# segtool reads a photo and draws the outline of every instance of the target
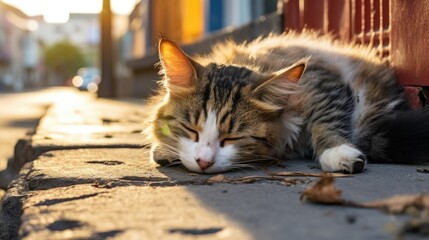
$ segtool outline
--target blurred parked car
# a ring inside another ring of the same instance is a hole
[[[73,77],[72,82],[73,86],[74,86],[80,90],[95,93],[98,91],[98,85],[100,84],[101,80],[100,73],[98,69],[99,68],[92,67],[89,67],[85,68],[80,68],[77,72],[77,76]]]

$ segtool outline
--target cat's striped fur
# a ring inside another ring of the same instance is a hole
[[[315,33],[273,35],[248,43],[239,44],[228,42],[214,46],[211,54],[190,59],[172,41],[161,39],[159,48],[163,77],[163,86],[158,95],[153,98],[155,108],[151,130],[153,137],[151,157],[155,162],[169,162],[179,159],[189,170],[197,172],[217,172],[247,166],[251,163],[265,160],[310,157],[318,159],[323,171],[340,171],[352,173],[362,171],[366,160],[385,161],[397,160],[389,151],[402,140],[389,139],[393,127],[407,130],[407,119],[395,124],[395,119],[409,109],[403,89],[396,81],[393,70],[384,63],[368,48],[338,44],[327,37],[316,37]],[[429,124],[420,121],[424,131],[429,134]],[[428,113],[421,113],[417,118],[428,117]],[[418,159],[427,158],[426,152]],[[429,149],[429,143],[422,148]]]

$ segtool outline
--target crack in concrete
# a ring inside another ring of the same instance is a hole
[[[101,193],[88,194],[79,196],[77,197],[66,198],[58,199],[51,199],[40,202],[34,205],[35,206],[49,206],[61,203],[77,200],[84,199],[96,196],[102,193],[106,193],[105,192],[101,192]]]
[[[201,235],[209,235],[217,233],[223,230],[223,228],[221,227],[214,227],[212,228],[197,229],[195,228],[177,228],[169,229],[168,232],[171,233],[178,233],[184,235],[192,235],[196,236]]]
[[[58,220],[48,225],[47,228],[52,231],[61,231],[71,229],[79,228],[85,225],[82,222],[74,220],[62,219],[64,220]]]
[[[94,160],[92,161],[87,161],[84,163],[93,164],[99,164],[111,166],[114,165],[118,165],[125,164],[124,162],[115,160]]]

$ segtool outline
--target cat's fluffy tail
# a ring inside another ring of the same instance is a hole
[[[372,149],[371,152],[372,157],[369,159],[375,162],[385,162],[406,163],[429,162],[429,108],[420,110],[407,112],[403,113],[394,118],[386,120],[381,128],[381,136],[378,140],[382,141],[383,149]]]

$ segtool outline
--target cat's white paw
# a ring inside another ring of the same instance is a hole
[[[323,171],[332,172],[338,172],[355,173],[360,172],[363,170],[365,163],[365,157],[362,152],[355,148],[351,146],[346,144],[341,145],[336,147],[330,148],[324,151],[319,158],[320,165]]]

